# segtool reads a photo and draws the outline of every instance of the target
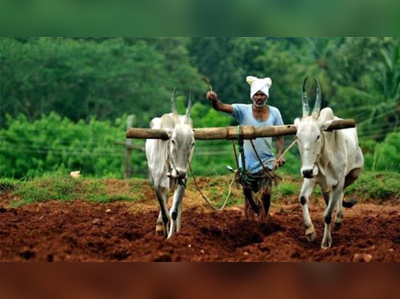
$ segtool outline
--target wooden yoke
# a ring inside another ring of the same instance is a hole
[[[298,129],[293,125],[283,125],[281,126],[265,126],[261,127],[247,126],[241,126],[241,138],[246,139],[254,139],[258,138],[291,135],[295,135]],[[194,136],[196,140],[234,140],[238,139],[238,130],[236,126],[231,126],[229,127],[205,128],[194,129]],[[161,139],[165,140],[169,139],[167,132],[163,130],[135,128],[130,128],[126,134],[126,138],[137,139]],[[356,127],[356,122],[352,119],[344,119],[342,120],[334,120],[327,131],[350,128]]]

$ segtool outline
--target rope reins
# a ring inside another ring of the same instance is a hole
[[[227,203],[232,191],[232,186],[235,181],[235,174],[230,184],[229,185],[229,191],[227,196],[225,200],[223,205],[219,208],[215,207],[210,201],[203,193],[199,187],[197,183],[196,177],[193,170],[191,166],[191,164],[189,161],[189,166],[192,174],[195,185],[202,197],[210,207],[216,211],[221,211],[226,207]]]
[[[190,161],[188,162],[191,173],[196,187],[202,197],[211,208],[216,211],[222,211],[226,206],[229,198],[232,192],[232,186],[236,179],[237,172],[239,173],[240,180],[247,183],[251,180],[248,176],[245,167],[245,160],[243,146],[243,138],[241,137],[241,133],[240,126],[238,126],[238,136],[239,150],[241,157],[242,163],[244,167],[240,168],[239,165],[239,159],[234,139],[232,143],[234,151],[236,165],[238,170],[234,174],[232,180],[229,185],[229,191],[227,196],[223,204],[220,208],[215,207],[210,201],[204,194],[201,190],[197,183],[196,177],[192,168]],[[292,147],[296,144],[297,140],[294,140],[279,158],[275,160],[273,170],[269,171],[262,162],[260,157],[256,149],[252,140],[250,140],[252,146],[260,163],[262,166],[265,174],[270,180],[275,181],[277,177],[273,174],[279,166],[278,164]],[[253,179],[261,178],[263,177],[255,177]]]

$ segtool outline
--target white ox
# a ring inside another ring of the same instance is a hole
[[[172,113],[166,114],[159,118],[154,118],[149,125],[153,129],[164,129],[168,134],[169,140],[154,140],[148,139],[146,142],[146,153],[150,178],[152,182],[160,207],[160,211],[156,226],[156,233],[164,236],[169,239],[176,234],[181,229],[182,202],[186,186],[186,182],[189,164],[191,160],[195,143],[192,122],[190,117],[191,103],[190,98],[185,116],[178,116],[175,103],[174,95],[172,95],[171,101],[172,109]],[[174,191],[172,207],[168,212],[168,196],[170,191]]]
[[[302,119],[296,119],[295,124],[297,128],[297,139],[302,161],[301,173],[304,179],[300,195],[300,202],[302,206],[303,217],[305,226],[307,239],[311,242],[315,240],[316,234],[313,224],[310,217],[308,206],[309,197],[317,184],[320,185],[326,205],[326,209],[324,215],[325,229],[321,247],[324,249],[330,248],[332,244],[331,228],[332,216],[336,206],[336,216],[335,223],[336,229],[340,227],[343,221],[343,213],[342,206],[348,207],[352,207],[355,202],[343,202],[344,190],[357,179],[361,172],[363,166],[364,160],[362,152],[358,144],[358,138],[356,128],[328,131],[326,131],[329,127],[333,120],[340,119],[335,117],[331,108],[326,108],[321,111],[321,91],[318,82],[315,80],[317,87],[316,101],[311,117],[305,88],[307,77],[303,85],[303,115]]]

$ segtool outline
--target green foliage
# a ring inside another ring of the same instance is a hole
[[[400,199],[400,173],[378,172],[363,172],[359,179],[345,191],[348,194],[355,194],[367,200],[375,200],[396,199]]]
[[[47,116],[43,115],[41,119],[31,123],[22,115],[17,119],[8,118],[8,130],[0,130],[0,177],[32,177],[45,172],[59,171],[61,173],[68,173],[72,171],[80,170],[85,175],[103,176],[111,172],[115,174],[122,174],[124,155],[124,149],[115,145],[116,141],[124,140],[125,132],[125,124],[119,120],[114,123],[97,121],[93,117],[87,125],[82,121],[75,123],[66,118],[62,118],[54,113]]]
[[[16,185],[16,181],[14,179],[6,178],[0,178],[0,195],[4,193],[7,193],[14,190]]]
[[[168,44],[168,40],[157,40],[157,46],[142,39],[129,42],[121,38],[114,38],[99,40],[63,38],[31,38],[23,41],[12,38],[2,38],[0,45],[1,62],[0,127],[5,125],[5,111],[14,117],[23,112],[31,122],[38,119],[42,113],[48,114],[53,111],[74,121],[84,120],[88,122],[92,115],[100,120],[113,119],[127,112],[136,114],[140,125],[146,125],[153,116],[170,111],[169,97],[173,88],[178,87],[183,90],[193,89],[198,91],[201,81],[197,71],[188,62],[189,58],[185,47],[186,41],[182,39],[172,39],[173,44]]]
[[[53,111],[76,122],[80,120],[88,122],[93,115],[99,120],[113,120],[125,113],[136,114],[136,126],[147,126],[151,118],[170,111],[169,99],[172,90],[176,87],[179,92],[186,95],[192,89],[194,103],[206,103],[204,95],[208,87],[202,80],[203,75],[209,77],[214,89],[226,103],[249,102],[248,84],[244,81],[247,75],[270,76],[273,82],[269,103],[281,110],[285,123],[290,123],[302,113],[300,97],[302,80],[306,76],[316,77],[321,84],[323,95],[323,106],[331,106],[339,117],[356,119],[361,138],[383,140],[387,133],[400,130],[400,38],[276,38],[256,37],[216,38],[169,38],[2,38],[0,42],[1,75],[0,80],[0,128],[6,125],[6,113],[15,118],[22,112],[32,122]]]
[[[70,120],[52,113],[31,124],[22,114],[18,119],[8,118],[8,129],[0,130],[0,177],[33,178],[48,172],[57,172],[62,175],[79,169],[85,177],[121,178],[124,172],[125,148],[117,143],[125,140],[125,130],[126,115],[113,123],[99,121],[92,118],[87,125],[82,121],[74,123]],[[227,165],[237,168],[232,144],[228,141],[206,141],[198,140],[196,144],[195,152],[192,163],[193,169],[197,175],[204,176],[224,175],[228,173]],[[384,142],[378,143],[372,140],[362,142],[361,146],[365,156],[365,170],[370,171],[383,171],[400,172],[400,133],[391,133]],[[193,108],[194,118],[201,120],[198,127],[228,126],[232,117],[218,117],[212,109],[197,103]],[[285,156],[286,164],[277,172],[298,176],[301,165],[300,156],[296,145]],[[133,171],[133,176],[145,178],[147,174],[147,164],[145,153],[139,150],[134,150],[131,159]],[[133,145],[139,148],[144,148],[144,140],[135,140]],[[292,138],[286,138],[287,146],[292,142]],[[206,115],[202,119],[199,115]]]
[[[365,167],[366,169],[374,172],[377,171],[396,172],[400,173],[400,133],[390,133],[383,142],[379,143],[371,140],[362,142],[361,146],[365,155]]]
[[[400,84],[400,38],[292,38],[242,37],[170,38],[0,38],[0,177],[34,177],[43,173],[57,171],[64,174],[79,169],[85,176],[122,177],[125,149],[113,143],[124,141],[126,114],[135,114],[134,127],[147,127],[151,118],[170,112],[171,91],[176,87],[179,112],[184,113],[190,91],[194,105],[191,113],[195,127],[223,127],[236,124],[230,116],[214,111],[204,96],[209,87],[203,80],[203,76],[209,77],[213,88],[225,103],[249,103],[249,87],[245,80],[246,75],[270,76],[273,82],[268,103],[279,108],[285,123],[290,124],[301,112],[301,84],[304,76],[313,76],[319,80],[323,94],[323,106],[331,106],[337,115],[343,118],[354,118],[357,122],[359,135],[365,157],[365,170],[399,172]],[[219,175],[227,173],[226,165],[236,166],[232,146],[228,141],[199,141],[196,145],[193,167],[198,175]],[[280,172],[298,175],[300,167],[300,155],[294,147],[285,157],[287,162]],[[133,176],[145,177],[147,166],[144,152],[135,150],[132,156]],[[134,140],[134,147],[144,148],[144,140]],[[310,103],[314,96],[313,84],[309,85]],[[287,146],[292,138],[285,138]]]
[[[292,195],[297,195],[299,191],[299,185],[289,181],[282,181],[278,186],[273,189],[276,196],[280,198],[294,196]]]

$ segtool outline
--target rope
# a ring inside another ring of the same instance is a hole
[[[235,142],[236,141],[232,140],[232,144],[234,152],[236,165],[237,167],[238,170],[239,168],[239,163],[238,156],[236,148]]]
[[[272,180],[275,178],[273,176],[269,171],[264,165],[256,149],[252,140],[250,140],[250,142],[255,153],[266,175]],[[273,172],[274,172],[276,168],[274,167],[272,171]]]
[[[278,163],[287,153],[297,142],[297,139],[295,139],[284,152],[279,158],[279,159],[276,160],[274,164],[274,168],[275,170],[278,166]]]
[[[235,174],[234,174],[231,182],[229,185],[229,191],[223,205],[219,208],[215,207],[210,201],[203,193],[197,183],[196,177],[193,170],[191,166],[191,163],[189,161],[189,167],[197,190],[198,190],[202,197],[211,208],[216,211],[222,211],[226,206],[229,198],[232,192],[232,188],[233,184],[235,181]],[[292,143],[285,151],[280,157],[280,158],[275,161],[274,168],[273,172],[278,166],[277,161],[278,163],[295,144],[298,140],[294,140]],[[240,171],[239,167],[238,158],[234,141],[232,139],[233,149],[234,147],[235,158],[239,171]],[[250,140],[254,150],[259,160],[261,161],[261,160],[258,154],[252,141],[253,140]],[[240,145],[240,141],[239,143],[239,153],[240,151],[242,155],[243,153],[243,145]],[[238,126],[238,141],[242,138],[239,139],[240,133],[240,126]],[[272,179],[273,179],[270,173],[267,170],[268,176]],[[244,176],[245,172],[244,170],[244,172],[240,174]],[[264,169],[265,170],[263,163],[261,163]]]
[[[191,171],[195,185],[202,197],[211,208],[216,211],[221,211],[226,207],[227,203],[232,191],[232,186],[235,181],[235,175],[233,175],[233,178],[229,186],[229,192],[221,208],[216,208],[210,201],[203,193],[199,187],[197,183],[196,177],[191,166],[191,164],[189,161],[189,167]]]

